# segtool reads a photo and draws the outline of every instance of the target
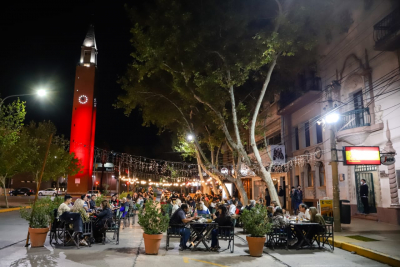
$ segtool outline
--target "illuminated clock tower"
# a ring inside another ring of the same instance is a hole
[[[94,31],[94,26],[91,24],[84,40],[81,50],[80,62],[76,69],[71,128],[70,153],[74,152],[76,156],[80,161],[83,166],[82,173],[68,177],[68,194],[83,194],[92,188],[92,180],[94,153],[96,114],[95,81],[95,77],[97,65],[97,49]]]

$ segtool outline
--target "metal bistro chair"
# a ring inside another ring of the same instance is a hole
[[[88,241],[88,246],[91,247],[91,243],[93,239],[93,231],[92,222],[91,220],[87,222],[82,222],[82,233],[76,232],[71,230],[70,227],[70,223],[66,222],[64,222],[63,238],[63,246],[67,245],[70,241],[74,241],[73,242],[78,249],[80,248],[80,236],[89,236],[89,238],[84,240]],[[66,241],[68,237],[68,242],[66,242]],[[79,216],[81,215],[78,212]]]
[[[167,252],[169,248],[169,244],[170,238],[177,238],[181,239],[182,237],[178,229],[186,226],[182,224],[177,224],[179,225],[169,225],[167,230],[166,243],[166,250]]]
[[[323,226],[321,226],[324,230],[318,233],[318,244],[319,246],[321,242],[322,243],[322,247],[324,247],[326,243],[333,252],[334,248],[334,235],[333,224],[326,224]],[[329,240],[330,239],[332,240]]]
[[[284,244],[286,249],[288,249],[289,232],[290,228],[288,227],[272,226],[270,231],[267,235],[267,240],[266,245],[272,249],[276,248],[275,247],[275,246]]]
[[[219,251],[221,252],[225,251],[229,249],[232,254],[234,251],[234,230],[235,228],[233,222],[231,226],[218,226],[218,237],[217,235],[218,240],[221,240],[228,241],[228,246],[226,249]]]
[[[64,222],[58,219],[58,209],[54,209],[53,212],[54,219],[51,225],[50,233],[49,236],[50,240],[50,244],[51,246],[53,245],[53,241],[55,241],[54,245],[59,245],[63,244],[64,228]]]
[[[103,233],[103,244],[104,246],[106,242],[106,238],[109,242],[115,242],[116,245],[120,244],[119,243],[119,237],[120,225],[122,214],[118,209],[116,215],[106,221],[104,227],[105,227],[105,231]],[[111,241],[111,238],[110,240],[107,236],[107,233],[111,233],[109,232],[113,233],[113,237]],[[116,240],[114,241],[112,241],[112,240]]]

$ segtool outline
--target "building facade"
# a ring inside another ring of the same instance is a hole
[[[319,49],[322,59],[318,65],[323,91],[321,95],[322,106],[321,113],[322,117],[332,113],[339,113],[339,119],[335,126],[336,140],[336,148],[340,150],[346,146],[378,146],[381,153],[394,153],[400,149],[400,122],[398,118],[400,114],[400,73],[399,69],[400,29],[400,10],[398,1],[359,1],[346,1],[332,13],[335,14],[346,9],[353,10],[351,16],[353,22],[346,33],[334,35],[330,44],[321,45]],[[400,224],[400,219],[398,191],[398,184],[400,165],[400,156],[396,154],[395,158],[397,162],[389,166],[381,165],[361,165],[351,166],[340,163],[338,168],[339,180],[340,198],[350,200],[352,215],[390,223]],[[331,153],[324,153],[324,161],[326,176],[326,192],[328,197],[332,197],[332,170],[328,165],[331,160]],[[369,189],[368,197],[370,210],[370,215],[364,215],[360,192],[360,179],[365,179]],[[324,131],[323,151],[330,151],[329,131]],[[343,161],[342,153],[338,153],[338,162]],[[325,124],[326,130],[330,127]]]

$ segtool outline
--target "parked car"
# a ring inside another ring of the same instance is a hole
[[[38,193],[39,196],[55,196],[59,195],[64,194],[64,192],[56,189],[57,188],[47,188],[49,189],[40,190]]]
[[[21,195],[29,196],[35,194],[34,190],[24,187],[26,188],[18,188],[14,190],[10,190],[9,192],[10,196],[14,196]]]
[[[101,194],[100,190],[89,190],[87,193],[87,195],[91,195],[89,196],[96,195],[98,198]]]

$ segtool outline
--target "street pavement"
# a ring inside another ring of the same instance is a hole
[[[200,251],[178,251],[179,239],[170,239],[172,248],[168,251],[165,250],[165,235],[161,244],[159,255],[144,255],[143,232],[137,224],[128,227],[120,231],[120,245],[108,243],[106,245],[94,244],[90,247],[83,247],[79,249],[72,247],[61,247],[53,248],[47,241],[44,248],[24,248],[27,228],[27,223],[19,217],[19,212],[12,212],[0,213],[0,267],[7,266],[66,266],[70,267],[81,266],[124,266],[147,267],[160,266],[164,267],[191,266],[195,267],[199,266],[239,266],[243,267],[274,266],[388,266],[337,248],[332,252],[325,250],[291,250],[279,249],[273,250],[265,249],[262,257],[258,258],[250,257],[247,252],[248,248],[245,240],[245,236],[240,234],[239,238],[235,237],[235,250],[233,254],[227,251],[221,253]],[[227,242],[222,241],[219,246],[223,247],[227,246]]]
[[[335,240],[337,241],[344,242],[365,248],[369,249],[376,252],[385,254],[400,260],[400,226],[374,221],[356,218],[352,218],[351,224],[342,224],[342,232],[335,233]],[[355,235],[360,235],[360,236],[377,240],[378,241],[372,241],[366,242],[347,237]]]

